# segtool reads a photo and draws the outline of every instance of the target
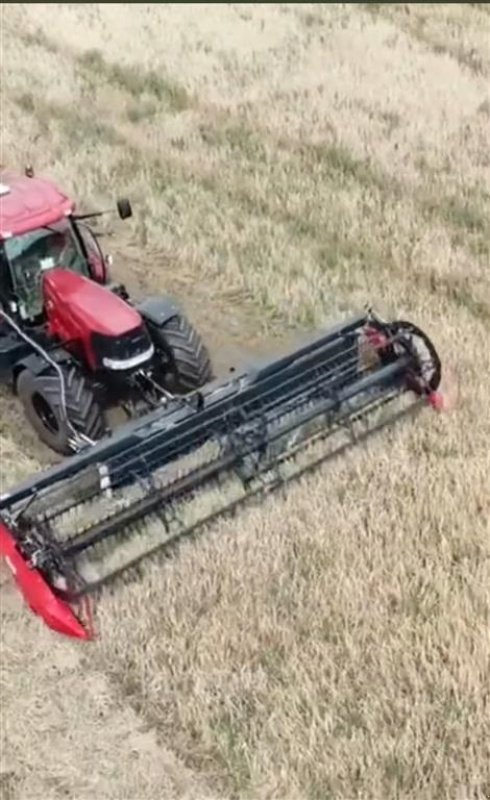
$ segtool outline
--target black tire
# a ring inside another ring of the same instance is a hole
[[[184,316],[179,315],[169,319],[160,327],[151,326],[152,339],[156,349],[162,356],[162,366],[159,370],[158,379],[167,390],[177,394],[185,394],[198,389],[214,378],[209,353],[200,336],[194,328]]]
[[[58,375],[53,371],[39,375],[35,374],[28,369],[24,369],[18,378],[16,388],[27,418],[41,440],[49,447],[64,456],[73,453],[68,440],[73,437],[73,432],[64,420],[61,405],[60,383]],[[63,370],[65,382],[65,400],[68,419],[75,430],[95,440],[102,438],[107,430],[102,410],[86,380],[74,366]]]

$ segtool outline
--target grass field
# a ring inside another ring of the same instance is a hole
[[[208,340],[217,363],[262,351],[279,341],[373,303],[382,314],[411,319],[427,331],[457,375],[461,394],[454,414],[427,414],[297,485],[288,494],[215,525],[205,537],[183,546],[172,560],[147,565],[144,582],[119,586],[98,608],[99,641],[87,646],[59,639],[28,614],[3,572],[1,594],[0,796],[6,800],[151,800],[191,798],[309,800],[368,798],[483,800],[490,798],[490,19],[488,4],[39,4],[5,4],[1,11],[1,163],[21,168],[27,160],[75,194],[85,209],[113,203],[116,195],[130,195],[136,216],[103,243],[114,255],[116,271],[136,293],[151,287],[176,295]],[[24,425],[16,403],[2,393],[0,427],[2,488],[50,460]]]

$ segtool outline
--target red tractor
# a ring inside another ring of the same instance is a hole
[[[24,175],[1,171],[0,176],[0,379],[11,384],[23,405],[26,416],[42,441],[59,454],[67,455],[110,434],[106,416],[109,408],[122,407],[129,417],[138,416],[174,396],[195,392],[213,378],[209,354],[199,335],[171,299],[153,295],[140,302],[133,302],[123,285],[112,283],[109,277],[107,258],[103,255],[94,233],[85,221],[106,212],[76,215],[74,203],[50,181],[34,176],[30,168]],[[124,199],[117,202],[118,215],[124,220],[132,215],[130,203]]]

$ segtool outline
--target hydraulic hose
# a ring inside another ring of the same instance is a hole
[[[27,343],[44,360],[56,371],[60,382],[60,407],[63,420],[77,440],[79,435],[72,425],[68,417],[66,407],[66,390],[63,372],[58,363],[53,359],[49,355],[45,349],[31,338],[15,321],[15,320],[1,308],[0,314],[15,333]]]

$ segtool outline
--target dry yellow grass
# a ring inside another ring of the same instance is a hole
[[[461,406],[453,416],[425,415],[418,424],[401,427],[334,467],[296,485],[285,499],[275,498],[181,547],[176,559],[148,566],[143,583],[121,585],[100,603],[101,640],[87,648],[59,640],[30,619],[8,584],[2,585],[1,792],[11,800],[73,798],[152,800],[162,797],[343,798],[488,798],[490,794],[490,262],[490,17],[487,4],[252,5],[2,4],[2,163],[34,161],[89,204],[112,202],[115,193],[131,195],[137,215],[114,249],[118,271],[137,292],[150,285],[178,294],[217,352],[226,343],[254,350],[287,331],[324,323],[371,301],[383,312],[413,319],[434,337],[444,359],[457,367],[462,389]],[[31,459],[22,455],[20,437],[11,429],[12,403],[2,398],[2,482],[10,483],[47,457],[30,435]]]

